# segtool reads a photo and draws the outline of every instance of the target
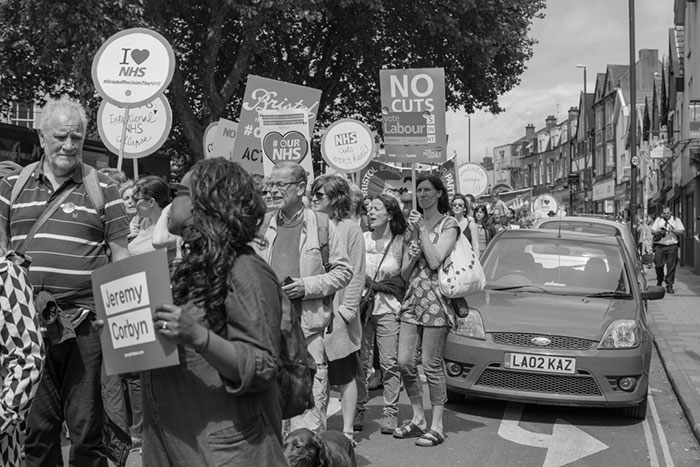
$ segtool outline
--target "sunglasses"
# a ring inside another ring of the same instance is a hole
[[[326,199],[326,194],[321,192],[314,192],[310,194],[309,197],[312,201],[322,201],[325,197]]]
[[[170,183],[170,193],[171,199],[181,196],[191,196],[190,188],[184,185],[177,183]]]

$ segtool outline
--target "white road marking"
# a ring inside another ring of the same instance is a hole
[[[542,448],[546,448],[547,452],[543,467],[560,467],[608,448],[605,444],[562,419],[556,419],[551,435],[531,432],[520,427],[519,423],[523,412],[523,404],[508,403],[504,412],[504,416],[499,427],[498,434],[503,438],[518,444]]]
[[[666,467],[674,467],[674,463],[671,456],[669,446],[663,428],[660,423],[660,418],[650,391],[648,401],[650,409],[651,407],[652,416],[659,440],[663,454]]]
[[[648,422],[646,418],[642,422],[646,442],[649,454],[650,463],[650,467],[660,467],[658,456],[655,449],[653,436]]]

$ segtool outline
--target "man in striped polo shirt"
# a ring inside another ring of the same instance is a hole
[[[29,231],[49,203],[66,189],[75,188],[37,233],[26,252],[32,259],[29,276],[35,294],[44,291],[52,293],[69,329],[72,323],[76,337],[61,341],[45,337],[47,356],[43,375],[27,420],[26,465],[30,467],[62,465],[60,435],[62,422],[65,418],[71,442],[70,465],[108,467],[102,440],[101,355],[99,332],[90,326],[95,317],[90,272],[110,262],[105,246],[109,248],[112,262],[128,256],[127,237],[129,230],[125,207],[114,182],[104,175],[98,175],[104,202],[104,217],[94,205],[83,178],[82,150],[87,126],[85,111],[81,105],[68,99],[50,100],[42,110],[38,133],[44,155],[17,198],[10,207],[12,188],[18,179],[20,171],[12,172],[0,182],[0,220],[7,231],[11,249],[19,249]]]

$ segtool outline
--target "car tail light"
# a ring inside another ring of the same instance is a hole
[[[485,333],[482,319],[478,310],[470,306],[470,311],[466,318],[457,318],[456,329],[453,329],[452,332],[459,335],[476,339],[485,340]]]
[[[600,349],[625,349],[638,347],[640,343],[639,332],[639,328],[635,320],[616,320],[609,325],[602,338],[598,347]]]

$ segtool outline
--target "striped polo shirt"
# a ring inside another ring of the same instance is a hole
[[[8,235],[11,249],[19,249],[29,231],[50,201],[70,185],[78,185],[75,189],[37,233],[26,252],[33,259],[29,271],[29,278],[35,293],[45,290],[55,295],[60,305],[65,306],[76,305],[91,306],[95,303],[92,296],[91,271],[109,263],[105,248],[107,243],[128,235],[129,229],[125,206],[115,183],[105,175],[97,173],[104,200],[105,222],[103,226],[98,213],[89,196],[83,182],[82,165],[77,166],[72,176],[56,191],[43,171],[44,157],[41,162],[27,182],[10,211],[9,206],[12,189],[19,176],[20,171],[14,171],[0,181],[0,218],[6,226],[8,218],[10,225]]]

